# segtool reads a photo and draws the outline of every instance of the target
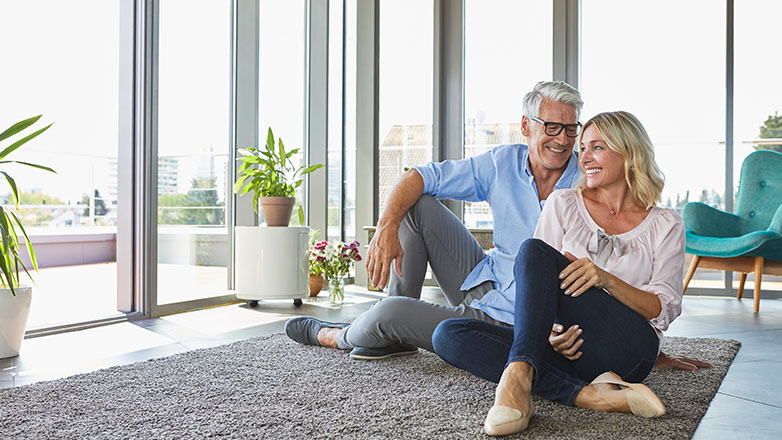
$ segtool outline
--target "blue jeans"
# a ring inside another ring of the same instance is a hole
[[[647,376],[655,364],[660,340],[646,319],[601,289],[592,288],[577,297],[563,295],[558,275],[571,261],[541,240],[529,239],[522,244],[517,255],[514,268],[516,287],[514,327],[500,326],[472,319],[450,319],[439,324],[433,335],[433,343],[436,353],[448,363],[492,382],[498,382],[507,363],[521,360],[534,366],[533,394],[571,406],[581,389],[602,372],[613,371],[627,381],[640,382]],[[548,341],[549,334],[555,321],[567,328],[576,323],[583,329],[582,356],[573,362],[554,351]]]

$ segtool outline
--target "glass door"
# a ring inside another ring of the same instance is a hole
[[[156,230],[157,244],[156,297],[152,315],[173,312],[206,305],[205,300],[215,303],[228,301],[229,273],[230,204],[232,199],[229,163],[231,86],[231,0],[160,0],[157,6],[157,101],[153,108],[156,118],[156,141],[152,161],[156,171]]]
[[[7,184],[0,188],[0,203],[20,217],[34,246],[40,271],[33,271],[26,248],[22,246],[21,258],[25,261],[33,280],[22,275],[21,283],[33,286],[34,299],[28,324],[28,332],[92,321],[116,318],[133,309],[131,289],[124,287],[118,299],[118,243],[131,238],[118,235],[118,209],[131,202],[120,195],[118,177],[130,164],[119,156],[120,65],[132,58],[132,53],[124,51],[119,30],[133,21],[133,15],[121,14],[121,1],[89,0],[66,2],[51,0],[32,0],[20,2],[0,2],[0,39],[5,62],[0,70],[0,132],[17,122],[39,114],[44,116],[26,134],[53,123],[50,129],[9,155],[7,159],[44,165],[54,169],[56,174],[16,164],[3,164],[1,169],[15,178],[20,194],[19,210],[14,207]],[[130,272],[130,260],[126,258],[121,272]]]

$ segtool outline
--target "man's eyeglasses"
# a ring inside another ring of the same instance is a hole
[[[535,117],[530,117],[530,119],[539,123],[543,125],[545,134],[552,137],[557,136],[564,130],[567,137],[574,138],[578,136],[580,132],[582,125],[579,121],[575,124],[563,124],[554,122],[550,122],[544,121],[539,118]]]

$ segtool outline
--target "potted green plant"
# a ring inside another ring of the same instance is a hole
[[[30,240],[19,218],[14,211],[5,206],[0,205],[0,283],[2,287],[0,291],[0,359],[18,355],[24,335],[32,298],[30,286],[20,285],[20,269],[30,276],[27,268],[19,256],[20,245],[19,241],[23,236],[33,268],[38,269],[36,257]],[[45,166],[19,161],[5,160],[8,155],[48,129],[52,123],[15,141],[0,151],[0,164],[16,163],[52,172],[53,170]],[[15,123],[0,134],[0,142],[20,133],[39,120],[40,115]],[[10,197],[16,210],[19,208],[19,191],[15,180],[5,171],[0,170],[11,190]]]
[[[303,176],[324,166],[321,164],[296,167],[290,158],[300,150],[297,148],[286,152],[282,139],[278,139],[276,145],[273,133],[270,126],[264,150],[253,147],[238,150],[242,156],[238,160],[242,161],[237,173],[237,179],[234,185],[234,193],[243,194],[253,191],[253,204],[255,211],[259,214],[258,207],[259,201],[268,226],[288,226],[295,201],[295,191],[303,182]],[[304,224],[303,211],[300,205],[299,210],[300,224]]]

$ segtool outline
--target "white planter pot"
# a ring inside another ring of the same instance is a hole
[[[237,226],[235,230],[235,293],[238,298],[250,300],[277,299],[300,299],[309,296],[308,257],[309,227],[289,227]]]
[[[24,336],[32,299],[32,290],[30,286],[21,286],[15,289],[16,297],[12,294],[10,289],[6,288],[0,288],[0,358],[16,357],[19,353]]]

